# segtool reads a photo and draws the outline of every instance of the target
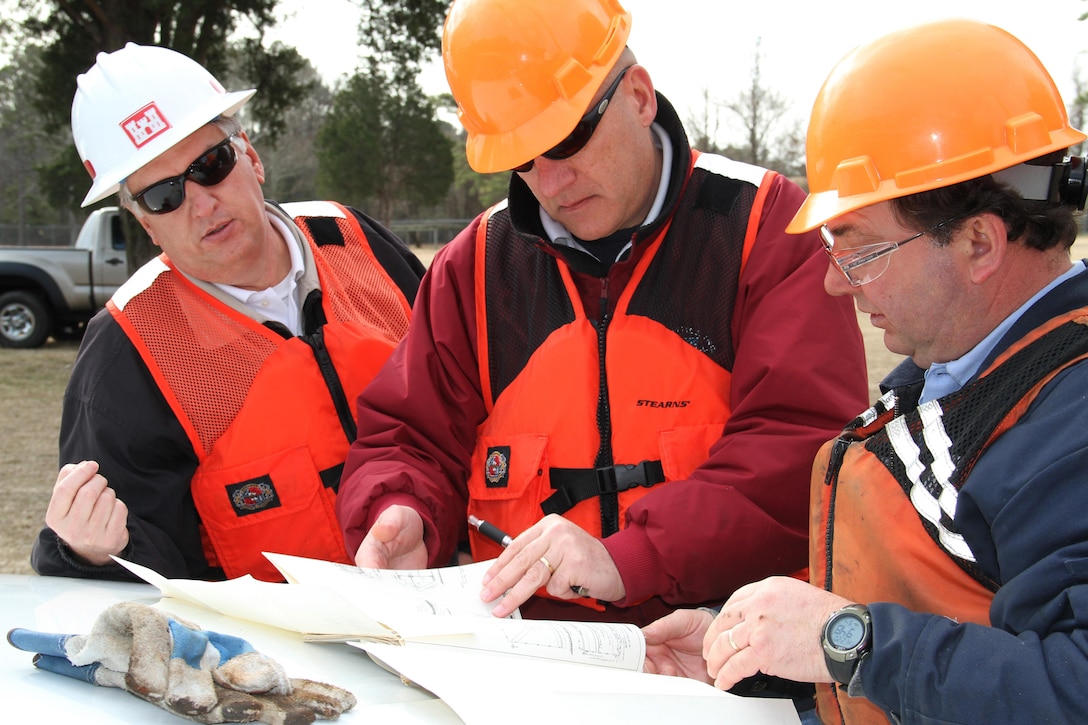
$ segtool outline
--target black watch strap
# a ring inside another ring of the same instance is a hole
[[[835,660],[829,657],[825,651],[825,661],[828,667],[829,672],[835,681],[843,685],[848,685],[852,679],[863,656],[843,661]]]

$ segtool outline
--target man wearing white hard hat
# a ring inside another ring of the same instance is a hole
[[[72,131],[78,152],[93,181],[84,207],[116,192],[163,253],[135,273],[89,324],[64,397],[60,442],[60,469],[42,530],[33,547],[32,564],[40,574],[127,579],[111,555],[134,561],[169,577],[215,579],[249,574],[266,579],[280,578],[260,552],[271,551],[348,562],[333,509],[343,461],[355,433],[354,400],[405,332],[423,267],[399,239],[364,214],[331,201],[279,205],[263,199],[264,166],[235,116],[255,91],[228,92],[200,64],[170,49],[129,44],[116,52],[99,54],[96,64],[79,78],[72,111]]]
[[[850,296],[883,334],[887,349],[909,357],[883,383],[886,394],[822,448],[813,468],[811,487],[810,582],[774,577],[737,590],[715,618],[703,610],[681,610],[647,627],[647,670],[706,678],[724,689],[757,671],[816,684],[818,720],[828,724],[1088,723],[1088,518],[1088,270],[1069,255],[1086,197],[1085,157],[1066,155],[1087,136],[1072,126],[1057,87],[1038,58],[1019,39],[992,25],[966,20],[946,20],[900,30],[856,48],[832,70],[813,107],[807,145],[809,196],[788,227],[792,233],[819,228],[829,262],[824,287],[835,296]]]

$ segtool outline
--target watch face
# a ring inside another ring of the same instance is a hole
[[[852,614],[846,614],[835,619],[828,633],[828,639],[831,645],[840,650],[848,650],[857,647],[861,642],[864,635],[864,625],[860,618]]]

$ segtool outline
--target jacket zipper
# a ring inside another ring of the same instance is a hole
[[[596,468],[606,468],[614,465],[611,443],[612,427],[606,365],[607,332],[611,319],[609,311],[609,277],[605,276],[601,281],[600,320],[597,324],[599,383],[597,411],[597,424],[600,440],[600,444],[595,464]],[[617,532],[619,528],[618,494],[614,492],[608,493],[602,492],[599,498],[602,534],[602,538]]]
[[[312,349],[315,359],[337,413],[342,428],[350,445],[356,440],[357,428],[347,396],[323,338],[323,328],[319,328],[313,334],[301,336],[302,340]]]

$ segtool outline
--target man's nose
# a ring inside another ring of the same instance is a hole
[[[573,181],[576,175],[570,164],[563,160],[553,160],[542,157],[538,157],[534,162],[534,166],[532,171],[535,175],[535,188],[541,194],[548,197],[555,196]]]
[[[825,271],[824,284],[825,291],[830,295],[835,296],[851,295],[857,288],[850,284],[835,264],[829,260]]]
[[[190,205],[192,213],[198,216],[202,216],[207,214],[214,209],[218,202],[215,186],[203,186],[189,179],[185,179],[185,201],[184,205]]]

